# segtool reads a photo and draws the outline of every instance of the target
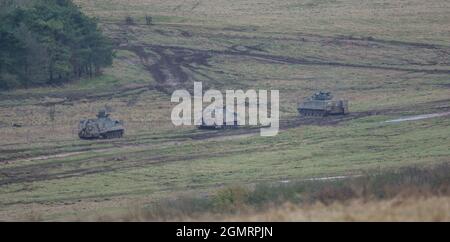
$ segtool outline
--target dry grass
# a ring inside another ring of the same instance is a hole
[[[394,169],[401,166],[433,164],[448,162],[450,155],[448,149],[449,123],[446,117],[384,126],[383,121],[406,115],[448,111],[449,77],[447,73],[430,73],[398,71],[396,67],[426,70],[434,69],[448,70],[450,6],[447,0],[426,1],[286,0],[214,0],[208,1],[186,0],[100,0],[96,1],[76,0],[87,13],[100,18],[101,26],[107,35],[130,46],[173,46],[188,50],[209,50],[213,53],[248,46],[260,46],[264,52],[250,51],[259,54],[327,62],[389,67],[393,70],[279,63],[243,55],[214,55],[208,60],[209,66],[198,65],[196,70],[210,77],[206,78],[186,70],[190,77],[218,90],[235,89],[279,89],[281,96],[280,114],[283,120],[297,118],[297,102],[318,89],[330,90],[338,97],[349,98],[352,112],[380,111],[379,115],[356,119],[329,126],[303,126],[282,130],[278,136],[269,140],[253,135],[217,135],[216,139],[207,138],[210,133],[198,131],[194,127],[174,128],[170,121],[170,96],[156,89],[156,82],[136,53],[120,49],[112,67],[105,69],[103,77],[87,80],[80,80],[62,87],[37,88],[0,93],[0,181],[7,179],[14,182],[0,186],[0,220],[66,220],[73,218],[100,220],[174,220],[174,215],[189,219],[198,219],[206,213],[227,212],[217,219],[232,218],[238,210],[257,217],[265,212],[260,209],[282,212],[281,204],[301,210],[324,202],[329,208],[334,201],[344,207],[353,202],[362,206],[367,204],[357,189],[339,190],[328,201],[311,199],[307,204],[294,196],[300,191],[281,194],[282,199],[267,196],[258,204],[248,201],[248,186],[260,182],[273,182],[314,177],[359,174],[375,169]],[[94,116],[97,110],[106,106],[111,107],[114,117],[126,121],[126,136],[123,140],[105,141],[79,141],[76,132],[79,119]],[[203,197],[206,193],[217,198],[191,201],[187,199],[168,204],[176,211],[169,211],[162,202],[154,211],[148,208],[161,200],[178,198],[180,191]],[[389,196],[370,201],[377,204],[401,198],[394,196],[398,189],[393,189]],[[423,196],[424,187],[417,197],[442,199],[446,197],[435,191]],[[159,59],[151,47],[145,49],[150,64]],[[134,26],[123,26],[125,16],[132,16],[138,23]],[[143,25],[146,14],[154,17],[154,26]],[[333,192],[318,188],[316,195],[323,198]],[[54,120],[50,116],[51,104],[56,102]],[[216,192],[217,186],[238,185]],[[170,48],[164,52],[177,62]],[[421,46],[417,43],[438,44],[443,46]],[[191,82],[179,88],[192,87]],[[405,200],[418,194],[410,193]],[[140,204],[128,204],[131,199]],[[23,127],[12,127],[16,122]],[[336,199],[339,194],[346,199]],[[188,214],[176,214],[181,210]]]
[[[107,213],[87,218],[87,220],[99,221],[450,221],[450,195],[449,164],[445,164],[434,167],[422,168],[410,168],[353,178],[342,181],[303,181],[293,184],[284,185],[276,184],[257,186],[253,188],[238,186],[227,187],[219,189],[212,194],[203,198],[187,197],[181,197],[148,206],[144,204],[134,204],[122,213]]]
[[[252,0],[248,1],[236,0],[210,0],[206,1],[190,0],[175,0],[171,1],[157,0],[133,0],[129,1],[113,0],[90,1],[82,0],[76,0],[85,10],[94,15],[108,20],[123,21],[127,15],[132,15],[143,23],[145,14],[156,16],[156,24],[174,23],[188,25],[226,26],[235,27],[245,25],[262,29],[266,31],[321,33],[358,34],[369,36],[380,36],[405,40],[447,42],[449,35],[449,2],[444,0],[428,1],[414,0],[402,1],[398,0],[394,1],[346,0],[342,1],[328,0],[287,0],[283,1],[269,0]]]
[[[271,208],[265,211],[259,212],[249,212],[241,214],[221,217],[212,215],[210,216],[203,216],[192,221],[450,221],[450,197],[444,197],[434,196],[432,197],[419,197],[397,198],[387,200],[375,201],[365,201],[361,199],[357,199],[346,202],[338,202],[328,205],[319,202],[311,205],[301,206],[289,203],[285,204],[280,207]],[[187,217],[186,220],[191,220]]]

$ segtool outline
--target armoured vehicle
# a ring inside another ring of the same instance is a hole
[[[348,114],[348,100],[333,100],[333,97],[330,92],[325,92],[321,91],[312,95],[311,97],[307,98],[299,105],[298,110],[301,115],[308,116],[317,116],[338,115],[343,115]]]
[[[224,106],[223,111],[223,122],[210,124],[207,124],[203,118],[202,119],[202,124],[197,127],[200,129],[220,129],[233,128],[237,128],[238,126],[237,115],[235,112],[231,112],[227,109]],[[234,121],[231,125],[226,123],[226,118],[232,116]],[[215,109],[217,110],[204,110],[208,112],[214,111],[216,113],[220,111],[220,109]]]
[[[106,139],[119,138],[123,137],[124,131],[123,122],[118,120],[111,119],[109,114],[104,110],[100,110],[97,115],[97,119],[89,119],[81,120],[79,124],[79,132],[78,134],[81,139]]]

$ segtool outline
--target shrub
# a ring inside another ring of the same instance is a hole
[[[248,202],[250,192],[248,189],[241,186],[231,186],[233,187],[228,187],[220,189],[212,196],[212,203],[216,211],[222,212],[223,211],[234,211],[237,209],[243,208]]]

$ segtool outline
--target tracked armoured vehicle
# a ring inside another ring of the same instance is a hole
[[[118,120],[111,119],[109,114],[104,110],[101,110],[97,115],[97,119],[89,119],[81,120],[79,124],[79,130],[78,134],[80,139],[105,139],[122,138],[124,133],[123,122]]]
[[[321,91],[312,95],[311,97],[307,98],[299,105],[298,110],[301,115],[306,116],[322,116],[320,117],[331,115],[343,115],[348,114],[348,100],[333,100],[333,97],[330,92],[325,92]]]
[[[238,128],[237,114],[235,112],[231,112],[227,109],[224,106],[223,111],[223,121],[219,123],[213,122],[212,124],[208,124],[203,117],[202,120],[201,125],[198,126],[199,129],[221,129]],[[233,117],[233,121],[234,120],[232,124],[228,124],[226,123],[227,117],[231,117],[229,116]],[[216,113],[220,111],[220,109],[217,109],[213,111]],[[210,110],[206,110],[204,111],[211,112],[211,110]]]

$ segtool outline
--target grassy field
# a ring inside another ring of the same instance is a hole
[[[91,1],[77,0],[83,11],[99,19],[102,30],[117,44],[113,67],[104,70],[104,75],[93,79],[78,80],[65,86],[25,89],[0,93],[0,220],[82,220],[93,214],[98,216],[157,203],[162,200],[188,194],[202,198],[223,187],[235,186],[250,187],[258,183],[302,180],[309,178],[358,175],[378,171],[389,171],[411,166],[425,167],[450,163],[450,116],[389,124],[384,121],[412,115],[450,112],[450,3],[444,0],[426,1],[367,1],[345,0],[297,1],[243,0],[181,1],[133,0],[129,1],[107,0]],[[194,81],[203,81],[204,88],[229,89],[280,89],[281,130],[277,137],[259,137],[259,130],[249,129],[218,131],[201,131],[191,127],[174,127],[170,120],[172,90],[181,88],[192,89]],[[337,97],[349,99],[351,114],[345,117],[328,117],[322,120],[299,118],[296,108],[300,100],[321,89],[331,90]],[[81,141],[77,136],[77,125],[80,119],[90,117],[103,107],[110,109],[114,118],[125,120],[126,134],[122,140]],[[144,25],[146,15],[153,16],[153,26]],[[135,19],[136,25],[125,25],[127,15]],[[274,220],[270,217],[254,215],[263,220]],[[449,199],[439,197],[435,202]]]
[[[423,168],[410,167],[398,169],[391,171],[373,172],[358,176],[323,179],[306,179],[301,181],[276,183],[258,183],[251,187],[233,186],[219,189],[205,197],[200,197],[188,195],[165,199],[149,206],[131,207],[126,211],[91,216],[91,220],[120,221],[288,221],[446,221],[450,220],[449,205],[449,171],[450,167],[447,163]]]

